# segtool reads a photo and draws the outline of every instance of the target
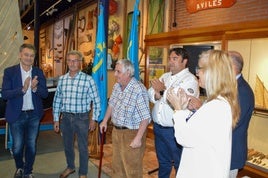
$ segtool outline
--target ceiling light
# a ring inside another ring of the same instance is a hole
[[[27,30],[30,30],[31,28],[30,24],[29,26],[28,24],[26,27]]]
[[[55,8],[52,8],[52,9],[46,12],[47,17],[48,16],[53,15],[54,11],[55,12],[59,10]]]

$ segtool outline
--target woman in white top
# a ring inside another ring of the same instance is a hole
[[[197,75],[199,78],[199,86],[206,89],[207,101],[194,113],[186,109],[189,103],[190,99],[183,89],[179,89],[177,93],[172,89],[168,90],[167,97],[175,112],[173,116],[174,122],[175,135],[177,142],[183,146],[183,151],[180,166],[176,176],[178,178],[228,178],[230,169],[231,151],[232,127],[234,127],[238,118],[240,110],[237,98],[237,84],[231,60],[226,52],[218,50],[210,50],[200,54],[197,70]]]

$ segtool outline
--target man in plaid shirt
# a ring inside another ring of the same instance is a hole
[[[54,129],[58,133],[60,127],[63,136],[63,140],[66,159],[67,163],[67,167],[60,176],[60,178],[64,178],[71,174],[75,172],[74,153],[74,137],[76,133],[78,143],[79,157],[80,162],[79,169],[79,178],[86,178],[88,170],[88,130],[93,131],[95,128],[95,121],[97,120],[100,113],[100,98],[98,92],[97,87],[92,77],[80,71],[83,55],[78,51],[70,51],[67,55],[67,63],[69,70],[69,72],[59,78],[57,89],[54,96],[53,105]],[[91,109],[91,102],[93,109],[93,117],[89,122],[89,113]]]
[[[113,155],[112,159],[113,165],[113,171],[112,178],[143,178],[143,159],[146,142],[147,127],[151,120],[149,104],[149,97],[145,86],[139,81],[134,78],[134,68],[132,63],[126,59],[121,60],[117,61],[114,74],[117,82],[114,86],[111,96],[109,100],[109,104],[104,118],[100,125],[101,132],[106,131],[107,127],[107,123],[110,117],[114,126],[112,133],[113,151]]]

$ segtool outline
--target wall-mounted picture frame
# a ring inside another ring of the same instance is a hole
[[[150,65],[149,68],[149,81],[154,80],[152,79],[157,79],[161,77],[161,75],[165,73],[166,69],[165,65]]]

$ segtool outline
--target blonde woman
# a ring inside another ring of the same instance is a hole
[[[200,54],[198,65],[196,69],[197,75],[199,78],[199,86],[206,90],[207,100],[194,114],[185,109],[189,103],[190,99],[182,88],[177,92],[171,89],[168,92],[167,98],[174,109],[173,117],[174,121],[175,135],[177,142],[183,146],[183,151],[180,166],[177,174],[177,178],[194,178],[198,177],[215,178],[228,178],[229,174],[231,157],[232,129],[236,124],[239,116],[240,110],[237,98],[237,84],[231,60],[226,52],[218,50],[210,50]]]

